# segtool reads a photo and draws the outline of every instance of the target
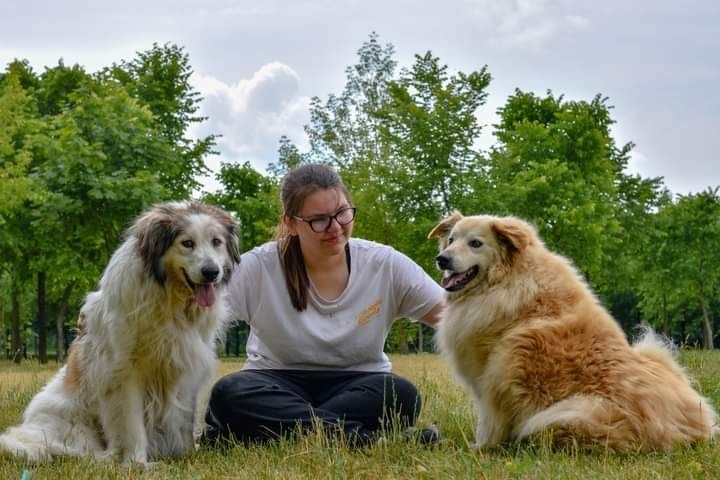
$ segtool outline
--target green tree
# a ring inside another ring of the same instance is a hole
[[[383,138],[403,174],[404,200],[418,214],[436,220],[441,215],[461,206],[470,193],[468,175],[482,175],[479,163],[480,154],[473,147],[481,131],[476,116],[478,108],[485,102],[490,76],[485,67],[478,71],[467,74],[460,72],[452,76],[448,74],[448,66],[440,64],[440,59],[428,52],[423,55],[415,55],[415,64],[408,70],[403,70],[399,80],[388,82],[388,100],[377,115],[382,121],[380,129]]]
[[[187,56],[178,47],[154,47],[150,52],[141,52],[135,60],[89,75],[79,66],[67,67],[61,62],[38,77],[27,66],[27,62],[14,62],[0,78],[0,136],[0,178],[13,200],[0,209],[0,221],[6,222],[0,238],[3,243],[3,265],[10,271],[26,272],[35,278],[40,329],[40,358],[44,359],[46,308],[43,291],[55,306],[58,336],[61,341],[69,302],[92,285],[118,243],[120,234],[134,216],[149,204],[162,200],[186,198],[196,185],[194,178],[204,169],[203,156],[211,151],[213,136],[193,143],[184,136],[191,123],[202,119],[192,116],[199,100],[187,81],[190,73]],[[30,287],[30,279],[14,274],[12,292]],[[30,192],[25,198],[17,192]]]
[[[607,254],[619,239],[620,225],[617,219],[619,204],[618,182],[627,163],[627,154],[632,145],[617,149],[609,128],[614,122],[611,118],[607,99],[597,96],[591,101],[567,101],[550,93],[544,98],[517,90],[499,111],[501,119],[496,128],[498,143],[491,153],[490,176],[494,195],[491,201],[497,211],[518,215],[535,222],[549,247],[561,252],[573,259],[584,274],[595,283],[602,283],[603,267],[612,260]]]
[[[606,254],[614,261],[603,264],[603,282],[595,285],[616,318],[626,330],[630,331],[634,327],[643,322],[640,293],[638,287],[645,273],[644,260],[650,253],[654,245],[651,237],[654,227],[656,212],[665,204],[670,201],[670,194],[663,184],[662,178],[643,178],[638,175],[623,174],[618,178],[619,210],[616,218],[620,225],[620,233],[615,243],[609,245]],[[672,335],[666,323],[660,328],[665,335]]]
[[[339,95],[330,94],[324,104],[317,96],[311,99],[310,113],[311,117],[310,124],[305,127],[311,146],[310,155],[313,161],[320,161],[332,164],[343,170],[347,167],[365,163],[381,162],[388,156],[380,138],[379,120],[374,114],[379,111],[388,99],[387,84],[393,78],[397,62],[393,59],[394,47],[390,44],[380,45],[377,34],[373,32],[368,41],[364,43],[358,51],[358,63],[346,69],[347,80],[343,92]]]
[[[21,358],[25,314],[23,294],[32,275],[28,267],[29,253],[37,242],[29,233],[30,222],[28,207],[30,203],[44,201],[46,194],[44,186],[29,174],[33,164],[32,145],[28,139],[42,129],[32,96],[27,93],[26,88],[35,88],[39,81],[26,62],[15,61],[8,65],[7,72],[0,76],[0,271],[9,280],[4,284],[10,301],[11,349],[14,361],[19,362]]]
[[[643,263],[644,274],[640,284],[643,308],[647,316],[667,330],[673,320],[686,322],[685,314],[688,310],[700,312],[698,324],[704,348],[714,349],[714,319],[717,313],[713,309],[713,301],[720,292],[720,197],[716,186],[698,194],[680,196],[676,202],[669,202],[657,214],[654,227]]]
[[[165,137],[166,143],[172,147],[173,161],[165,164],[163,169],[158,172],[162,183],[172,194],[173,198],[187,198],[200,187],[197,176],[208,172],[204,159],[208,154],[214,154],[215,134],[195,140],[188,138],[188,129],[194,124],[204,121],[205,117],[197,115],[202,98],[189,82],[193,72],[188,55],[183,48],[173,44],[158,45],[154,43],[151,49],[137,53],[136,57],[129,61],[123,61],[104,70],[101,74],[108,79],[116,79],[122,84],[130,95],[149,108],[154,116],[159,133]]]
[[[240,224],[241,240],[241,246],[244,251],[268,241],[279,218],[281,210],[277,185],[276,181],[261,174],[252,167],[248,161],[241,165],[222,163],[220,171],[217,175],[217,180],[223,185],[223,190],[205,196],[205,201],[222,206],[226,210],[234,213]]]
[[[284,175],[290,170],[297,167],[306,161],[306,155],[303,155],[287,136],[283,135],[279,140],[278,155],[278,160],[269,164],[268,169],[269,176],[275,181],[279,183]]]

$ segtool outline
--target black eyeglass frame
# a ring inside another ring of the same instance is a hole
[[[333,219],[341,226],[347,225],[354,221],[357,208],[355,207],[347,207],[341,209],[333,215],[323,215],[314,217],[310,219],[306,219],[298,216],[292,216],[296,220],[302,221],[309,224],[311,230],[316,233],[322,233],[328,230],[332,224]],[[344,223],[339,220],[338,216],[343,214],[348,211],[352,211],[352,215],[350,219]],[[312,223],[322,221],[326,222],[325,226],[320,230],[316,230]]]

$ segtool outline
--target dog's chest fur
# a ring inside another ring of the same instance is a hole
[[[450,303],[446,308],[439,326],[437,334],[437,341],[441,351],[447,358],[456,374],[460,378],[468,385],[475,389],[478,378],[482,376],[488,359],[504,329],[505,322],[497,322],[486,307],[487,303],[483,296]]]

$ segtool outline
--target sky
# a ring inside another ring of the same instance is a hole
[[[410,67],[414,56],[430,50],[453,72],[472,72],[486,65],[493,78],[486,103],[476,112],[483,127],[480,146],[488,149],[495,141],[491,131],[499,109],[516,88],[543,96],[549,90],[570,100],[591,100],[597,93],[608,98],[614,120],[613,135],[617,144],[635,143],[628,171],[647,177],[663,176],[667,187],[675,194],[695,193],[720,184],[720,2],[716,0],[461,0],[423,1],[395,0],[153,0],[116,2],[67,0],[3,0],[0,4],[0,61],[4,67],[15,58],[26,58],[38,73],[62,59],[66,65],[79,64],[92,72],[151,48],[153,44],[173,43],[186,48],[194,74],[191,81],[204,98],[200,111],[210,118],[192,131],[194,135],[222,134],[218,144],[220,155],[208,160],[214,170],[222,162],[249,162],[260,171],[277,158],[278,139],[285,134],[303,151],[309,145],[302,126],[309,122],[309,99],[342,92],[346,80],[345,69],[355,63],[358,50],[374,30],[382,44],[393,44],[399,67]],[[208,178],[205,189],[212,190],[218,185]]]

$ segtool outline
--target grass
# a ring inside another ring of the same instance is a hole
[[[32,465],[0,453],[0,479],[20,479],[26,469],[31,479],[62,478],[72,479],[101,478],[161,479],[168,478],[209,479],[251,478],[256,479],[326,479],[330,478],[397,479],[405,478],[450,479],[612,479],[697,479],[720,478],[720,442],[716,441],[689,449],[679,449],[669,454],[642,454],[618,455],[605,452],[582,453],[553,451],[545,446],[520,445],[481,452],[470,451],[474,427],[474,415],[469,397],[451,378],[446,365],[434,354],[393,356],[394,371],[414,381],[423,395],[424,407],[419,424],[437,423],[445,440],[437,447],[428,447],[398,437],[364,450],[350,450],[341,444],[332,444],[320,435],[312,434],[263,446],[239,446],[223,449],[202,448],[180,460],[159,462],[153,469],[126,468],[116,463],[99,463],[90,459],[60,458],[38,465]],[[19,366],[0,361],[0,431],[19,422],[23,410],[31,398],[53,374],[57,366],[26,362]],[[720,351],[710,352],[684,351],[681,359],[698,381],[698,389],[720,407]],[[216,376],[238,370],[243,363],[233,360],[224,360]]]

